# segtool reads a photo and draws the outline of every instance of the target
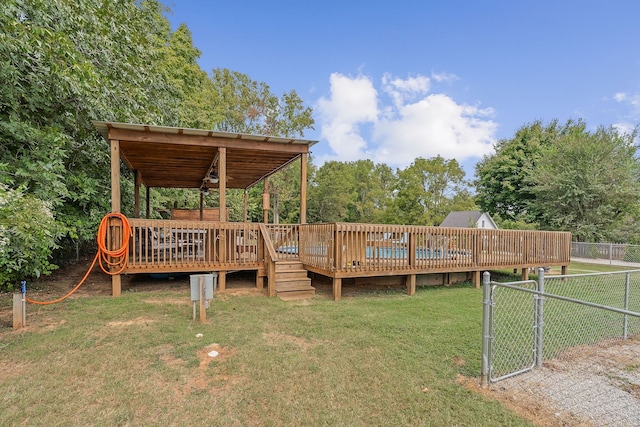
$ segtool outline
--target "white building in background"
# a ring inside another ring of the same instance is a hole
[[[447,216],[440,225],[440,227],[469,228],[499,229],[489,214],[479,211],[454,211]]]

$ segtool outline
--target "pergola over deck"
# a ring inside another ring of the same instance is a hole
[[[200,208],[202,217],[202,193],[211,189],[219,191],[220,222],[228,222],[226,204],[226,188],[245,189],[245,221],[246,217],[246,190],[260,182],[264,182],[263,210],[266,223],[269,206],[267,178],[294,161],[300,158],[300,224],[306,223],[306,206],[307,158],[311,146],[318,141],[195,129],[96,121],[94,125],[111,146],[111,192],[112,212],[121,212],[120,177],[120,159],[135,175],[135,218],[140,216],[140,186],[144,185],[147,190],[146,194],[147,218],[149,217],[149,188],[180,188],[201,190]],[[113,293],[120,294],[120,275],[113,275]]]
[[[340,299],[343,279],[397,276],[403,277],[409,294],[415,292],[417,275],[461,273],[470,274],[476,287],[480,285],[480,271],[495,269],[522,269],[523,278],[527,277],[529,267],[561,266],[564,272],[570,261],[571,233],[555,232],[412,226],[380,224],[306,224],[306,169],[309,150],[315,141],[179,128],[117,123],[95,122],[96,127],[111,145],[112,212],[120,212],[120,159],[135,173],[135,218],[128,219],[132,234],[129,243],[129,257],[121,273],[219,272],[220,288],[224,290],[225,274],[230,271],[256,271],[256,287],[261,288],[266,277],[269,296],[304,291],[308,271],[332,278],[334,299]],[[300,224],[267,224],[269,203],[267,189],[263,196],[264,224],[246,222],[246,190],[245,195],[245,222],[235,223],[228,222],[226,206],[226,188],[246,189],[262,181],[297,159],[300,159]],[[216,221],[202,220],[203,198],[200,199],[200,220],[156,220],[140,218],[140,185],[147,187],[147,206],[149,206],[149,187],[188,188],[219,191],[220,216]],[[111,224],[105,243],[111,249],[117,248],[123,232],[119,218]],[[112,293],[120,295],[121,279],[119,274],[113,274]]]

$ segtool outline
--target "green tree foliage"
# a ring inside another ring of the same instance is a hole
[[[10,289],[27,276],[38,276],[48,273],[57,267],[48,261],[52,251],[56,246],[57,240],[65,231],[54,218],[50,203],[44,202],[31,195],[25,193],[21,190],[10,190],[7,185],[0,184],[0,285],[5,284]]]
[[[612,128],[608,129],[601,127],[594,132],[587,131],[584,123],[578,123],[560,137],[555,144],[543,148],[539,159],[529,178],[531,190],[535,197],[530,204],[531,210],[542,228],[547,229],[571,231],[577,240],[596,242],[606,240],[619,229],[622,222],[632,216],[638,217],[640,205],[640,162],[637,157],[638,148],[634,143],[635,135],[620,134]]]
[[[477,202],[481,208],[513,224],[527,223],[536,224],[543,229],[572,231],[575,239],[586,241],[612,240],[617,241],[633,241],[638,234],[634,219],[638,217],[640,189],[640,163],[637,158],[636,133],[622,135],[614,129],[601,127],[594,132],[588,131],[585,122],[569,120],[561,127],[556,120],[545,126],[540,121],[521,128],[512,140],[503,140],[497,143],[495,155],[485,157],[476,167]]]
[[[99,220],[110,208],[109,149],[91,123],[95,120],[115,121],[228,130],[283,136],[298,136],[314,124],[310,111],[294,91],[275,97],[266,84],[251,80],[248,76],[223,69],[214,70],[210,76],[196,64],[201,52],[194,46],[189,28],[182,24],[173,32],[164,14],[168,10],[157,0],[7,0],[0,5],[0,183],[11,189],[22,188],[26,198],[46,200],[54,218],[67,233],[61,242],[63,246],[75,246],[80,241],[93,242]],[[200,202],[197,192],[152,189],[153,216],[163,215],[174,203],[194,207]],[[125,213],[132,214],[132,176],[123,167],[122,204]],[[241,197],[229,197],[234,206],[231,212],[236,218]],[[216,196],[207,196],[206,203],[216,203]]]
[[[309,190],[309,216],[310,222],[342,222],[376,223],[382,221],[394,187],[395,177],[391,168],[383,164],[375,164],[370,160],[359,160],[352,162],[341,162],[333,161],[327,162],[317,169],[311,178],[311,184]]]
[[[449,212],[456,210],[466,210],[473,209],[475,205],[470,192],[470,184],[466,181],[464,171],[455,159],[447,160],[439,156],[430,159],[418,158],[404,170],[399,170],[391,214],[390,222],[404,224],[427,225],[439,225]]]
[[[308,192],[309,196],[308,209],[309,222],[338,222],[345,221],[347,217],[348,206],[351,201],[351,195],[349,189],[353,187],[353,176],[350,172],[349,164],[345,162],[329,161],[320,166],[315,174],[311,176]]]
[[[498,215],[502,218],[512,220],[528,220],[528,205],[535,197],[531,190],[528,178],[529,174],[536,162],[540,157],[542,148],[553,143],[564,130],[554,121],[545,126],[542,122],[537,121],[529,125],[524,126],[517,131],[514,138],[501,140],[495,146],[496,154],[484,157],[481,161],[476,164],[476,179],[475,183],[477,194],[476,202],[482,210]],[[568,123],[566,127],[572,124]]]
[[[247,133],[285,137],[303,137],[305,130],[313,128],[312,108],[305,107],[302,100],[294,90],[283,94],[280,98],[271,92],[270,88],[266,83],[253,80],[245,74],[223,68],[213,70],[210,76],[213,86],[213,90],[208,96],[208,107],[212,109],[215,120],[210,127],[223,131]]]

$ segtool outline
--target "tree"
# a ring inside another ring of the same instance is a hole
[[[603,239],[628,240],[636,239],[638,235],[634,219],[638,217],[640,189],[640,169],[635,142],[637,130],[629,134],[620,134],[615,129],[601,127],[593,132],[588,131],[586,123],[581,120],[569,120],[561,127],[555,119],[548,125],[537,122],[519,129],[513,139],[500,141],[497,145],[495,154],[484,158],[476,167],[477,201],[481,208],[513,224],[530,223],[544,229],[572,231],[576,240],[599,241]]]
[[[212,70],[210,77],[213,85],[213,89],[208,100],[208,106],[214,112],[215,122],[209,126],[222,131],[248,133],[284,137],[303,137],[305,129],[313,129],[312,109],[304,106],[302,100],[294,90],[283,94],[281,98],[272,93],[269,86],[265,83],[252,80],[248,75],[222,68]]]
[[[540,121],[521,127],[513,138],[501,140],[495,146],[496,153],[485,157],[476,164],[475,172],[476,202],[482,210],[506,219],[514,221],[521,220],[531,220],[529,213],[529,204],[535,197],[531,190],[528,177],[541,155],[541,150],[545,147],[552,144],[563,131],[555,120],[546,126]],[[569,121],[564,128],[571,127],[573,122]]]
[[[309,222],[338,222],[345,221],[347,217],[348,207],[351,200],[350,192],[347,189],[353,186],[353,177],[349,172],[349,167],[346,162],[330,161],[323,164],[311,177],[309,189],[309,199],[308,206]]]
[[[398,177],[392,214],[394,223],[424,225],[438,225],[451,210],[468,210],[475,206],[469,190],[469,184],[465,178],[465,173],[455,159],[446,160],[439,156],[430,159],[418,158],[406,169],[398,171]]]
[[[638,148],[634,143],[637,133],[621,134],[614,129],[601,127],[594,132],[588,132],[583,125],[576,125],[560,136],[554,144],[543,148],[539,159],[528,179],[532,193],[535,197],[530,204],[530,209],[543,229],[572,231],[575,240],[595,242],[606,240],[618,231],[628,217],[637,217],[640,210],[640,161],[637,156]]]

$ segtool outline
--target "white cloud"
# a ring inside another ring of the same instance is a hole
[[[361,135],[360,124],[375,123],[379,114],[377,106],[377,92],[369,78],[362,76],[351,78],[338,73],[333,73],[330,78],[331,90],[331,95],[329,99],[323,97],[318,100],[317,109],[320,115],[321,131],[321,136],[327,140],[332,150],[337,156],[346,160],[355,160],[363,157],[362,152],[367,148],[367,143]]]
[[[640,93],[633,94],[623,93],[616,93],[614,96],[615,101],[626,105],[629,110],[624,116],[625,121],[613,125],[619,132],[631,134],[635,128],[637,122],[640,121]]]
[[[319,158],[320,162],[328,160],[350,161],[367,158],[396,167],[406,167],[418,157],[430,158],[439,155],[448,159],[456,158],[460,163],[468,159],[480,158],[484,155],[492,152],[497,124],[491,120],[493,109],[458,103],[444,93],[430,93],[433,82],[456,80],[455,76],[442,73],[437,77],[417,76],[404,79],[385,74],[381,80],[381,93],[375,88],[371,78],[360,75],[354,78],[334,72],[330,79],[332,96],[318,100],[316,108],[319,118],[322,138],[327,140],[332,152]]]
[[[393,99],[395,108],[401,108],[404,103],[418,96],[426,94],[429,91],[431,84],[430,78],[424,76],[412,77],[404,80],[399,78],[394,78],[389,74],[385,74],[382,78],[382,84],[384,91]]]

